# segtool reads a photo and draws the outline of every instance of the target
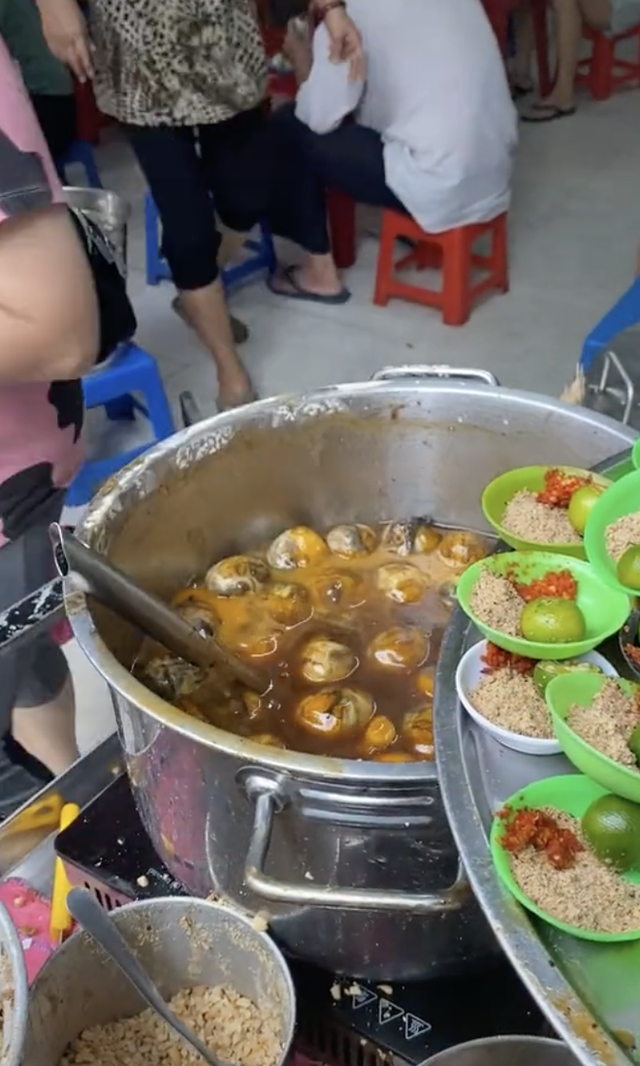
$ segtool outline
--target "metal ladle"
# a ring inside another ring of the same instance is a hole
[[[81,925],[84,930],[116,964],[146,1003],[188,1044],[211,1066],[226,1066],[205,1045],[190,1028],[181,1021],[169,1008],[155,985],[108,914],[88,890],[74,887],[67,895],[66,906],[71,916]]]
[[[205,670],[215,667],[259,694],[265,694],[270,683],[267,673],[247,663],[221,645],[215,637],[203,636],[156,596],[144,590],[132,579],[56,523],[49,527],[57,568],[62,577],[79,577],[82,590],[91,594],[100,602],[174,654],[194,665]]]

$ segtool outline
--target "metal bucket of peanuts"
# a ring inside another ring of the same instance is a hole
[[[28,988],[25,961],[19,937],[12,920],[4,906],[0,902],[0,987],[1,991],[0,1012],[2,1031],[2,1050],[0,1054],[0,1066],[18,1066],[22,1061],[24,1038],[27,1019],[27,1010]]]
[[[540,1037],[508,1035],[480,1039],[448,1048],[422,1063],[421,1066],[579,1066],[578,1061],[567,1045],[558,1040]]]
[[[293,1037],[295,1018],[295,993],[286,961],[271,939],[241,914],[217,903],[191,898],[167,897],[129,904],[112,912],[113,920],[173,1010],[194,1030],[217,1057],[231,1066],[282,1066]],[[119,969],[85,933],[75,932],[45,965],[31,986],[23,1066],[77,1066],[90,1063],[105,1066],[197,1066],[202,1062],[140,999]]]

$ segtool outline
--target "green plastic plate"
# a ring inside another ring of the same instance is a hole
[[[599,674],[561,674],[551,681],[545,692],[545,698],[552,716],[555,734],[566,755],[576,768],[608,791],[640,804],[640,774],[616,762],[595,749],[572,730],[566,720],[572,706],[589,706],[607,679]],[[623,679],[617,679],[622,689],[627,692],[633,691],[633,683]]]
[[[606,550],[605,534],[607,527],[621,517],[634,512],[640,512],[640,470],[637,470],[611,485],[593,507],[586,526],[584,537],[584,544],[587,558],[603,581],[611,588],[637,597],[639,592],[622,584],[616,576],[616,563]]]
[[[504,805],[514,809],[551,807],[580,819],[593,801],[606,794],[608,790],[582,775],[562,775],[537,781],[524,788],[508,799]],[[640,929],[618,934],[605,933],[582,929],[557,920],[537,906],[520,888],[512,875],[508,854],[499,842],[505,825],[500,818],[494,816],[490,837],[490,848],[495,868],[504,885],[524,907],[559,930],[573,935],[581,939],[606,943],[614,943],[640,939]],[[634,884],[640,884],[640,870],[634,870],[624,874],[624,879]]]
[[[518,550],[534,550],[565,554],[585,559],[584,543],[550,544],[522,539],[507,531],[501,524],[506,506],[516,493],[522,490],[527,490],[537,493],[543,489],[546,472],[550,469],[558,469],[568,474],[592,478],[593,482],[605,488],[612,484],[608,478],[594,474],[590,470],[567,466],[554,467],[539,465],[510,470],[499,476],[489,483],[483,492],[481,502],[484,515],[505,543]]]
[[[505,552],[490,556],[468,568],[460,577],[457,588],[458,602],[468,616],[487,639],[507,651],[531,658],[546,660],[577,657],[592,650],[622,627],[631,609],[628,595],[613,590],[601,579],[587,562],[572,557],[542,552]],[[586,624],[586,637],[580,641],[553,644],[528,641],[520,637],[511,637],[491,628],[477,618],[471,607],[471,595],[483,567],[487,567],[504,576],[507,571],[513,571],[520,582],[525,583],[541,578],[550,571],[570,570],[578,585],[577,604],[583,613]]]

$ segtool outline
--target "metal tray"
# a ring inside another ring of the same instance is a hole
[[[640,941],[612,945],[587,942],[562,933],[532,916],[504,889],[495,872],[488,847],[488,833],[493,813],[518,789],[540,778],[577,771],[563,755],[544,757],[524,755],[503,747],[476,725],[458,701],[455,686],[456,666],[467,648],[481,638],[458,607],[445,634],[437,670],[434,716],[435,743],[440,785],[451,828],[474,891],[500,943],[547,1018],[583,1063],[593,1066],[595,1060],[610,1066],[626,1066],[638,1062],[632,1046],[640,1044]],[[629,470],[628,452],[599,466],[598,470],[617,477]],[[616,636],[600,649],[622,674],[626,672]]]

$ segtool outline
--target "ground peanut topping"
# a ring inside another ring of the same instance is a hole
[[[522,600],[509,580],[492,572],[489,567],[483,566],[472,592],[470,601],[472,610],[486,625],[508,636],[521,636],[520,619],[524,605]]]
[[[471,702],[487,720],[497,726],[514,733],[537,738],[552,738],[554,734],[550,713],[531,676],[516,672],[507,666],[486,675],[470,694]]]
[[[567,723],[574,732],[595,749],[623,766],[640,773],[635,756],[628,746],[628,742],[634,729],[640,722],[640,710],[637,696],[629,695],[622,691],[615,679],[608,679],[588,707],[572,706],[567,717]]]
[[[640,511],[623,516],[608,526],[605,531],[605,545],[608,553],[617,563],[628,548],[640,545]]]
[[[567,831],[581,843],[581,849],[574,853],[572,863],[564,868],[558,869],[551,864],[544,850],[538,850],[531,844],[515,854],[509,853],[509,859],[512,873],[521,890],[540,908],[556,919],[576,927],[590,931],[615,934],[640,929],[640,887],[626,881],[617,873],[597,858],[581,835],[579,820],[557,810],[541,812],[551,817],[560,829]]]
[[[534,543],[549,544],[562,544],[581,543],[581,538],[570,523],[566,509],[539,502],[535,494],[527,490],[521,490],[515,494],[507,504],[502,519],[503,528],[515,536]]]
[[[274,1009],[258,1008],[253,1002],[230,989],[219,987],[196,987],[180,991],[169,1001],[169,1005],[178,1017],[188,1024],[218,1058],[232,1066],[275,1066],[282,1052],[278,1014]],[[67,1050],[59,1066],[201,1066],[203,1060],[150,1009],[135,1016],[85,1030]]]

